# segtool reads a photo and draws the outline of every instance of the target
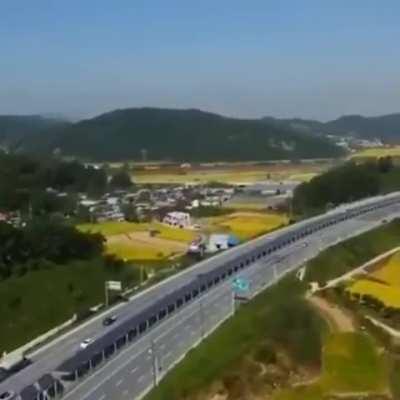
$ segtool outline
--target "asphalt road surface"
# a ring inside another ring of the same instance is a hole
[[[212,289],[208,295],[193,302],[168,319],[158,325],[136,342],[127,346],[108,361],[83,379],[77,382],[65,384],[65,392],[63,398],[70,400],[100,400],[139,399],[146,393],[192,348],[234,312],[234,306],[231,283],[226,282]],[[191,280],[201,272],[211,270],[225,260],[231,260],[233,252],[227,251],[219,255],[196,265],[165,281],[134,296],[129,303],[121,304],[91,320],[51,342],[31,355],[32,364],[0,384],[0,393],[10,389],[17,393],[46,373],[52,372],[67,358],[79,351],[79,343],[87,337],[96,338],[108,330],[115,328],[115,324],[105,328],[101,323],[106,315],[119,314],[118,324],[139,312],[174,289]],[[282,276],[316,255],[323,249],[349,237],[353,236],[381,224],[383,217],[388,221],[400,215],[400,205],[392,205],[323,229],[277,251],[265,259],[254,263],[247,269],[241,271],[240,275],[250,282],[249,298],[273,283]],[[285,232],[296,230],[299,225],[296,224],[239,247],[247,249],[268,238],[275,238]]]

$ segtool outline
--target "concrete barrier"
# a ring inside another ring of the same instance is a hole
[[[38,346],[58,333],[62,330],[76,322],[77,316],[75,313],[72,318],[41,335],[37,337],[31,341],[20,347],[14,350],[9,353],[5,352],[2,355],[0,359],[0,368],[10,369],[14,365],[23,360],[27,356],[29,352],[34,350]]]

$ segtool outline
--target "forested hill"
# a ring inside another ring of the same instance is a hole
[[[0,145],[9,149],[30,148],[30,144],[40,140],[48,135],[52,136],[58,132],[58,130],[69,126],[68,122],[53,118],[48,118],[37,115],[0,115]]]
[[[285,119],[280,119],[272,117],[265,117],[261,120],[269,124],[273,124],[282,128],[290,128],[302,133],[306,133],[314,135],[328,135],[326,134],[337,135],[350,136],[368,139],[377,138],[387,143],[400,143],[400,113],[371,117],[367,117],[359,115],[347,115],[324,123],[316,120],[308,120],[299,118]]]
[[[324,124],[327,129],[337,133],[352,134],[356,136],[367,138],[379,138],[386,142],[391,142],[400,143],[400,113],[395,114],[373,117],[365,117],[357,115],[344,116]]]
[[[323,138],[317,138],[302,134],[286,127],[281,127],[258,120],[252,120],[229,118],[196,110],[177,110],[146,108],[134,108],[113,111],[88,120],[81,121],[71,125],[42,146],[42,151],[58,149],[65,155],[72,155],[95,160],[140,160],[144,154],[152,160],[197,161],[237,161],[336,157],[342,154],[342,150]]]

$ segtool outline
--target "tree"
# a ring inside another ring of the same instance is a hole
[[[137,214],[136,207],[132,204],[127,204],[122,207],[122,211],[126,220],[130,222],[139,222],[139,219]]]
[[[382,173],[386,173],[393,169],[394,165],[393,164],[393,160],[391,156],[386,156],[388,157],[382,157],[378,159],[378,167],[380,172]]]
[[[122,169],[118,171],[112,176],[112,177],[110,181],[110,186],[114,189],[127,189],[133,186],[131,178],[129,174],[126,170]]]
[[[312,179],[311,181],[300,185],[294,190],[293,207],[295,212],[301,214],[311,214],[317,212],[326,210],[328,206],[336,206],[342,203],[353,201],[366,197],[378,194],[380,190],[381,184],[379,173],[375,163],[357,165],[351,162],[329,171]]]

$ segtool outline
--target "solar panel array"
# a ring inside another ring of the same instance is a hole
[[[397,203],[400,199],[400,193],[396,193],[360,202],[354,207],[349,208],[341,207],[339,212],[328,213],[324,216],[315,218],[298,224],[298,228],[284,233],[273,239],[257,240],[253,246],[249,246],[250,250],[236,255],[231,261],[226,261],[216,266],[211,270],[199,275],[188,283],[178,288],[152,304],[137,314],[118,325],[93,342],[86,348],[79,351],[60,365],[56,370],[74,376],[83,376],[90,368],[103,362],[110,356],[130,342],[134,342],[154,325],[199,296],[204,296],[207,292],[239,271],[248,267],[253,263],[292,243],[305,237],[317,231],[351,218]],[[22,400],[38,399],[39,390],[33,385],[29,385],[20,394]]]

